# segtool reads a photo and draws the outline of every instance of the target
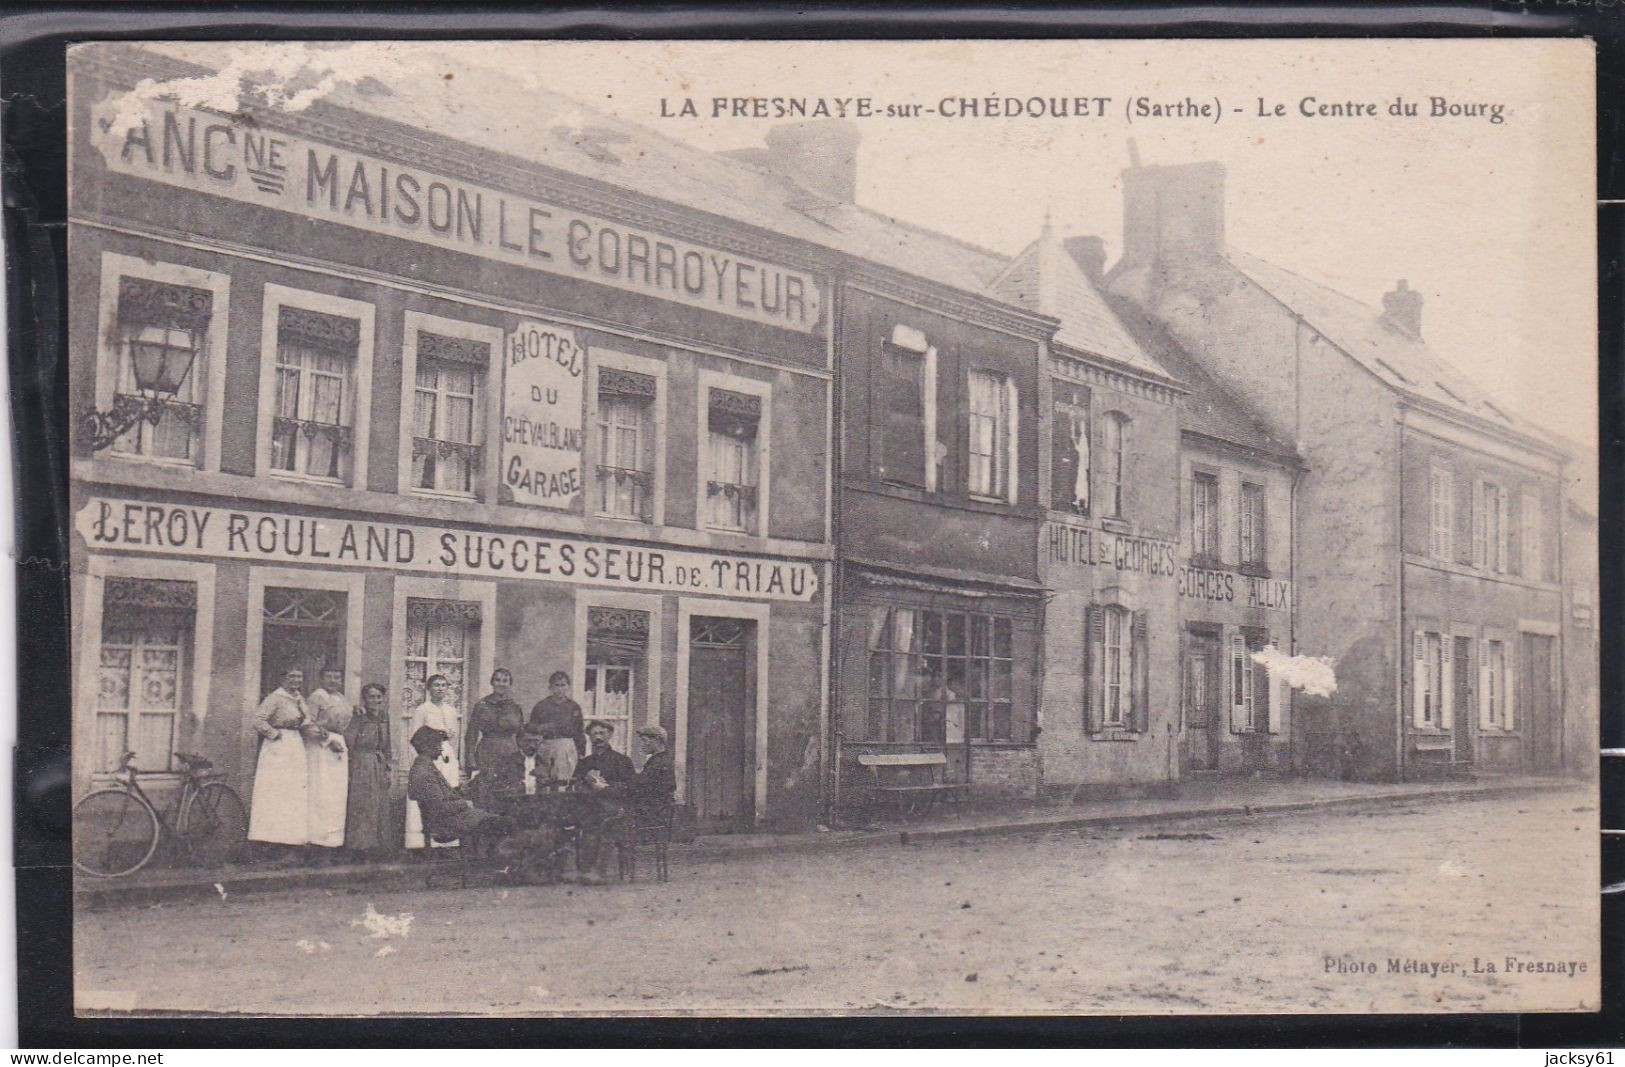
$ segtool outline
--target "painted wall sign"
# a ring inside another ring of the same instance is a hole
[[[93,497],[76,513],[76,530],[91,549],[156,553],[165,555],[422,572],[445,577],[512,578],[762,600],[810,602],[820,589],[813,564],[506,532],[500,533],[388,522],[348,520]]]
[[[1104,566],[1118,570],[1171,576],[1176,570],[1176,545],[1173,541],[1118,534],[1097,529],[1080,527],[1059,523],[1050,523],[1047,527],[1051,561],[1086,566]]]
[[[160,102],[144,103],[141,123],[121,128],[110,121],[119,108],[116,96],[95,107],[89,137],[114,172],[579,279],[807,334],[819,329],[823,295],[814,275],[630,226],[551,203],[333,147],[207,111]]]
[[[1291,607],[1291,585],[1290,581],[1246,575],[1229,570],[1195,567],[1178,563],[1176,542],[1120,534],[1061,523],[1049,523],[1047,532],[1051,562],[1080,566],[1103,567],[1175,579],[1180,597],[1215,603],[1234,603],[1253,608],[1286,611]]]
[[[508,335],[505,346],[501,470],[504,501],[560,509],[570,509],[583,489],[583,386],[586,368],[586,351],[577,341],[574,331],[562,325],[523,321]]]

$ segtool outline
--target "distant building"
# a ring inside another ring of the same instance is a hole
[[[1298,696],[1294,760],[1306,771],[1391,780],[1474,770],[1552,772],[1561,768],[1564,745],[1560,507],[1564,452],[1550,437],[1500,406],[1422,342],[1421,296],[1401,282],[1378,311],[1227,245],[1224,226],[1224,171],[1215,163],[1125,170],[1125,248],[1108,281],[1112,290],[1137,304],[1228,391],[1243,399],[1273,438],[1290,444],[1303,460],[1293,520],[1297,650],[1335,659],[1338,685],[1332,698]]]

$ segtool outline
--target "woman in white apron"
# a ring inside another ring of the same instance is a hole
[[[460,714],[456,706],[448,701],[450,686],[444,676],[434,675],[427,680],[428,698],[414,710],[408,729],[408,736],[425,726],[440,730],[447,735],[436,763],[441,774],[453,788],[459,787],[461,774],[458,750],[462,734]],[[405,848],[418,850],[426,845],[418,803],[408,800],[406,810],[405,835]]]
[[[280,687],[267,695],[258,707],[252,723],[261,740],[252,790],[248,836],[250,840],[300,847],[308,842],[307,758],[301,728],[307,724],[308,710],[302,692],[304,679],[302,669],[285,670]]]
[[[308,700],[310,719],[306,734],[308,795],[309,845],[335,849],[344,845],[349,779],[348,758],[344,736],[354,709],[343,693],[343,670],[326,667],[322,672],[322,685],[311,694]]]

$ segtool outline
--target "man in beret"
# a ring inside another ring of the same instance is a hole
[[[407,796],[419,805],[426,832],[432,837],[443,839],[505,834],[511,827],[506,818],[480,809],[462,797],[446,780],[435,764],[448,735],[443,731],[424,725],[411,736],[410,742],[417,756],[408,773]]]

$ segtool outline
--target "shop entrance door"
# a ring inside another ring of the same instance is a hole
[[[320,672],[326,665],[344,669],[344,625],[346,614],[346,596],[343,592],[275,587],[264,589],[260,691],[261,698],[280,686],[284,672],[292,667],[303,670],[305,695],[320,686]]]
[[[1189,770],[1210,770],[1219,768],[1219,749],[1223,724],[1220,708],[1221,682],[1220,640],[1217,634],[1203,630],[1193,630],[1188,634],[1187,659],[1185,666],[1185,721],[1188,733],[1187,756]]]
[[[690,622],[687,760],[687,798],[697,828],[704,830],[749,829],[754,816],[754,718],[755,696],[748,651],[754,644],[754,623],[739,619],[696,616]]]
[[[1523,633],[1522,640],[1518,701],[1525,710],[1530,757],[1528,766],[1537,773],[1555,773],[1560,769],[1561,729],[1558,709],[1553,690],[1553,638],[1546,635]]]
[[[1472,762],[1474,758],[1474,745],[1471,731],[1476,720],[1476,706],[1473,701],[1472,638],[1458,636],[1453,638],[1452,649],[1452,700],[1454,736],[1454,759],[1459,762]]]

